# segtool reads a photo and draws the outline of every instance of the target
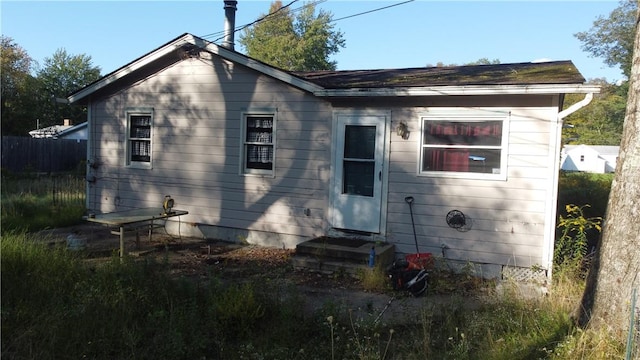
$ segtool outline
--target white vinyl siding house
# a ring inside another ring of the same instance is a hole
[[[277,233],[277,245],[291,247],[301,238],[321,235],[326,228],[324,217],[327,195],[323,179],[328,180],[329,162],[328,158],[331,111],[327,104],[320,103],[305,93],[247,68],[213,58],[208,61],[190,60],[176,63],[148,78],[92,104],[92,134],[103,141],[92,141],[92,157],[99,165],[94,171],[100,180],[90,186],[89,193],[102,195],[88,198],[88,208],[107,212],[131,208],[158,206],[158,198],[169,194],[174,198],[176,208],[189,208],[189,226],[182,224],[180,231],[184,234],[216,238],[232,241],[252,241],[261,232]],[[153,103],[152,172],[142,166],[122,167],[117,158],[125,158],[130,134],[125,125],[128,114],[142,114]],[[269,176],[239,176],[238,168],[245,174],[246,158],[242,151],[246,143],[246,118],[263,120],[273,118],[271,144],[276,154],[271,169],[249,169],[249,173]],[[229,68],[234,70],[233,81],[218,77],[217,68]],[[227,234],[219,229],[243,229],[237,234]],[[198,224],[216,224],[217,229],[203,227]],[[308,121],[298,121],[299,114],[303,114]]]
[[[190,212],[179,222],[169,222],[166,229],[176,234],[290,248],[319,236],[357,236],[393,244],[398,255],[416,252],[410,209],[404,199],[411,196],[419,249],[454,261],[481,264],[486,277],[501,276],[504,267],[538,267],[550,271],[554,238],[560,146],[562,93],[592,93],[599,89],[581,84],[585,81],[570,62],[509,64],[454,68],[430,68],[296,73],[282,71],[191,35],[185,34],[69,96],[69,102],[88,105],[89,175],[98,180],[88,183],[87,208],[100,213],[160,205],[166,194],[175,199],[175,207]],[[456,228],[447,223],[447,214],[454,210],[465,215],[465,226]],[[513,73],[553,74],[539,84],[536,77],[510,79]],[[486,79],[485,70],[493,76],[479,84],[460,82],[456,74]],[[398,136],[398,126],[407,131]]]
[[[565,145],[562,151],[561,162],[561,169],[567,171],[575,171],[595,173],[611,173],[615,171],[619,150],[619,146],[609,146],[587,145],[582,144],[580,145]]]

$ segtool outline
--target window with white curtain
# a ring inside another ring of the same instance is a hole
[[[275,113],[244,113],[242,124],[243,128],[242,155],[242,173],[247,174],[252,174],[273,175],[274,171],[275,155]]]
[[[142,110],[140,111],[132,110],[127,112],[127,165],[134,167],[150,168],[152,159],[152,136],[153,114],[153,110]]]

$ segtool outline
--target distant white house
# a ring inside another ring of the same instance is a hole
[[[595,173],[611,173],[615,171],[619,150],[619,146],[606,146],[586,145],[583,144],[579,145],[565,145],[562,150],[561,157],[561,169],[567,171],[575,171]]]
[[[87,123],[85,122],[75,125],[71,125],[71,121],[69,119],[65,119],[63,125],[55,125],[44,128],[32,130],[29,133],[32,138],[49,138],[60,139],[83,140],[87,140]]]
[[[58,139],[83,140],[87,140],[87,122],[85,122],[72,126],[58,133],[57,136]]]

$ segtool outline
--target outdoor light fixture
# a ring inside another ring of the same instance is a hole
[[[397,126],[396,131],[398,136],[399,136],[405,140],[406,140],[409,138],[410,132],[406,124],[402,122],[400,122]]]

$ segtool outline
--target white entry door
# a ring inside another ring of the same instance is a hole
[[[334,162],[334,170],[332,205],[332,224],[334,228],[376,233],[380,233],[382,189],[383,179],[386,115],[337,115],[336,148]]]

